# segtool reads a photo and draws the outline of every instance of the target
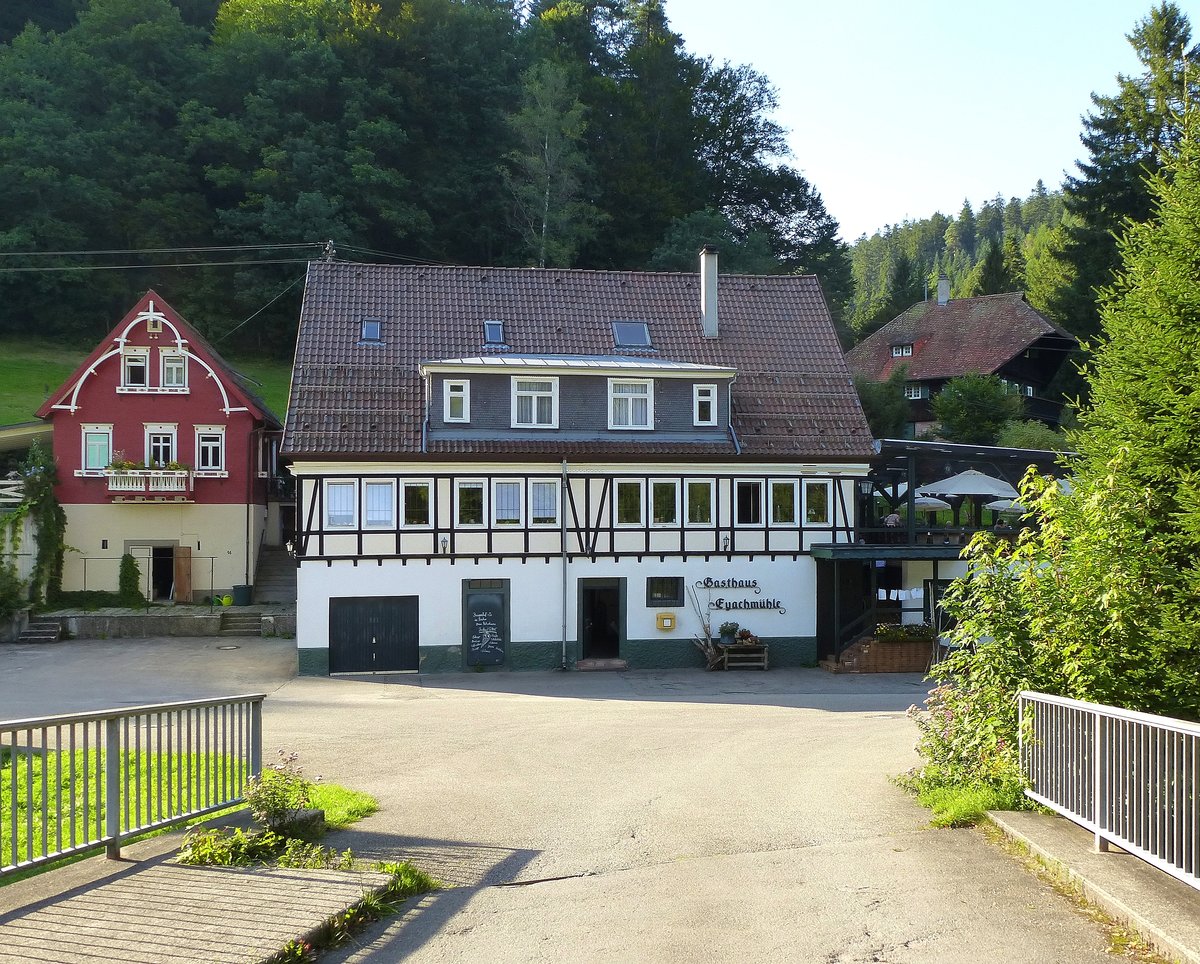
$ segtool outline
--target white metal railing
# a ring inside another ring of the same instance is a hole
[[[261,711],[264,693],[223,698],[177,702],[0,722],[0,877],[71,854],[104,846],[109,857],[119,857],[122,841],[134,835],[178,823],[241,802],[247,780],[261,771]]]
[[[1200,724],[1024,690],[1019,696],[1021,770],[1028,784],[1026,795],[1092,831],[1098,850],[1105,851],[1111,842],[1199,890],[1200,884]]]
[[[19,479],[0,479],[0,506],[17,506],[24,500],[24,481]]]

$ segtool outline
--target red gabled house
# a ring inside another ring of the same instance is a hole
[[[52,423],[59,482],[56,490],[67,519],[63,590],[116,589],[121,555],[131,552],[140,563],[143,590],[153,598],[187,602],[251,583],[262,543],[279,543],[279,520],[268,520],[268,504],[280,423],[211,346],[155,292],[150,289],[36,413]]]

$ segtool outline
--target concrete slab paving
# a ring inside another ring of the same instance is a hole
[[[327,918],[358,901],[365,891],[383,886],[385,874],[267,868],[183,867],[160,858],[136,863],[98,883],[90,884],[0,914],[0,962],[44,961],[65,963],[115,961],[146,963],[197,961],[242,964],[267,958]]]
[[[1135,856],[1115,847],[1104,853],[1095,851],[1093,834],[1057,814],[1034,812],[989,813],[994,823],[1009,836],[1023,844],[1049,864],[1062,870],[1078,885],[1087,898],[1135,931],[1166,957],[1191,964],[1200,964],[1200,890],[1175,879]]]

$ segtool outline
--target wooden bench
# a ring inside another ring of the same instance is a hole
[[[723,646],[722,668],[726,670],[737,668],[768,669],[768,645],[763,645],[750,646]]]

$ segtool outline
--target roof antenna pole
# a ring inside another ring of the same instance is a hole
[[[335,260],[336,252],[333,240],[331,239],[325,243],[322,254],[322,260],[327,262]]]

